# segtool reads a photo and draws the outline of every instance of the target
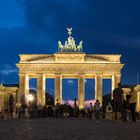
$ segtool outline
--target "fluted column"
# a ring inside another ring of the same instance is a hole
[[[43,106],[46,104],[46,100],[45,89],[46,84],[45,81],[46,83],[45,76],[46,75],[41,74],[37,74],[37,105],[39,105],[39,104]]]
[[[112,75],[112,91],[118,86],[118,82],[119,84],[121,80],[121,75]]]
[[[56,100],[58,99],[60,101],[58,101],[61,105],[62,103],[62,75],[60,74],[56,74],[55,77],[55,100],[54,98],[55,102],[55,106],[57,102]]]
[[[97,100],[98,99],[102,106],[102,75],[96,75],[95,78],[95,100]]]
[[[0,97],[0,111],[3,111],[4,109],[4,94],[1,94]]]
[[[78,105],[80,109],[83,109],[84,107],[85,93],[85,78],[83,74],[80,74],[78,80]]]
[[[112,94],[113,94],[113,90],[117,87],[118,87],[118,83],[122,82],[121,81],[121,75],[112,75]],[[113,98],[113,97],[112,95],[112,100]]]
[[[2,95],[0,95],[0,113],[2,110]]]
[[[139,112],[140,110],[140,91],[138,91],[137,94],[137,100],[136,111]]]
[[[21,98],[24,97],[25,97],[25,101],[28,105],[29,101],[28,103],[29,89],[29,75],[27,74],[19,74],[19,88],[18,99],[18,103],[21,103]]]

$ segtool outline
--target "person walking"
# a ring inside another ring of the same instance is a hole
[[[93,112],[94,108],[92,104],[93,103],[90,103],[89,112],[89,118],[92,118],[93,116]]]
[[[127,111],[128,107],[128,103],[126,99],[125,99],[123,95],[122,106],[122,121],[125,122],[127,121],[127,115],[128,115]]]
[[[130,88],[130,92],[126,95],[128,99],[129,104],[129,108],[132,116],[132,121],[135,122],[136,122],[136,110],[137,96],[137,92],[135,90],[134,86],[131,86]]]
[[[54,107],[55,116],[56,118],[59,117],[60,113],[59,115],[60,111],[60,106],[59,99],[56,100],[56,105]]]
[[[122,103],[123,97],[123,88],[122,90],[121,86],[122,88],[121,83],[118,83],[118,87],[113,90],[113,112],[114,110],[113,114],[113,118],[114,120],[118,120],[119,118],[119,116],[121,112]]]
[[[97,99],[94,105],[95,115],[96,120],[99,120],[100,116],[100,103],[98,99]]]

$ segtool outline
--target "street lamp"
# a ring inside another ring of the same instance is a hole
[[[34,96],[31,94],[29,94],[28,99],[31,103],[34,99]]]

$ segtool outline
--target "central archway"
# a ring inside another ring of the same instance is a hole
[[[62,88],[63,86],[62,91],[62,95],[63,103],[67,102],[72,105],[73,105],[74,101],[74,99],[78,100],[78,79],[63,79],[62,82]]]

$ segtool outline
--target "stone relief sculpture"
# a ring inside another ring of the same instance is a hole
[[[83,41],[80,41],[79,45],[77,47],[77,51],[80,51],[78,52],[82,51],[82,47]]]
[[[77,46],[74,39],[71,35],[72,35],[72,28],[67,28],[69,37],[68,36],[67,42],[66,40],[64,45],[62,45],[62,44],[59,40],[58,43],[58,51],[61,52],[82,52],[82,47],[83,41],[80,41],[79,45]]]
[[[63,51],[64,47],[61,43],[62,42],[58,41],[58,51]]]

